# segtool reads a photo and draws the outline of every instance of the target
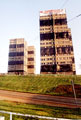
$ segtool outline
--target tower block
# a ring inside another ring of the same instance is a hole
[[[75,64],[73,48],[72,41],[71,31],[69,27],[68,29],[67,20],[67,18],[65,9],[59,9],[57,10],[52,10],[44,11],[40,11],[40,49],[41,61],[40,59],[41,63],[41,74],[74,74],[76,73],[75,68]]]

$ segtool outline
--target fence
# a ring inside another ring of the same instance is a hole
[[[34,115],[24,114],[12,112],[2,111],[0,109],[0,113],[5,113],[10,115],[10,120],[12,120],[13,115],[22,116],[27,117],[38,118],[41,119],[39,118],[43,119],[54,120],[68,120],[70,119],[57,118],[50,117],[42,116]]]

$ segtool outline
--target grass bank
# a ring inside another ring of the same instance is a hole
[[[0,89],[10,90],[24,92],[29,92],[34,93],[45,94],[60,95],[68,96],[68,93],[63,92],[65,91],[59,90],[58,92],[57,87],[61,85],[62,87],[62,85],[64,86],[68,85],[72,86],[71,81],[74,80],[74,83],[77,84],[81,85],[81,76],[71,75],[70,76],[66,75],[36,75],[20,76],[9,76],[5,75],[7,76],[0,76]],[[73,90],[72,93],[73,95]]]
[[[48,116],[56,118],[62,118],[77,119],[81,119],[81,109],[77,109],[73,108],[72,109],[59,107],[54,107],[42,105],[34,105],[26,104],[16,103],[5,101],[0,101],[0,110],[9,111],[18,113],[29,114],[44,116]],[[13,116],[13,120],[38,120],[37,118],[35,119],[31,118],[27,119],[26,117]],[[9,120],[9,115],[0,113],[1,116],[5,116],[7,118],[4,120]],[[39,119],[42,120],[44,119]]]

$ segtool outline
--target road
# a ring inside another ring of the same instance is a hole
[[[74,108],[78,107],[81,108],[81,99],[79,98],[77,98],[77,104],[76,106],[76,102],[74,98],[64,97],[57,96],[45,95],[36,94],[28,93],[17,92],[2,90],[0,90],[0,100],[5,100],[10,101],[23,103],[34,104],[47,105],[51,106],[64,107]]]

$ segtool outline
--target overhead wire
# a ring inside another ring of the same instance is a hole
[[[59,10],[60,6],[59,8],[60,4],[61,6],[62,0],[58,0],[57,7]]]
[[[81,16],[81,14],[78,15],[67,21],[68,22],[69,22]]]
[[[81,16],[81,14],[78,15],[67,21],[68,22],[69,22]],[[69,0],[66,0],[61,7],[62,9],[65,5]]]
[[[66,0],[60,8],[63,8],[69,0]]]

